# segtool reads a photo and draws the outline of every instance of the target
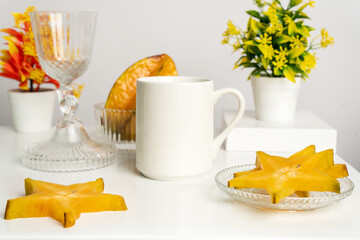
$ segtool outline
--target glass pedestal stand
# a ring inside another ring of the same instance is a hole
[[[66,96],[61,97],[60,107],[64,115],[57,123],[56,130],[51,139],[47,141],[38,143],[25,148],[22,161],[23,165],[28,168],[36,170],[58,172],[89,170],[103,167],[111,164],[114,162],[116,154],[116,147],[109,143],[105,143],[97,142],[91,139],[86,132],[80,120],[75,115],[78,104],[77,100],[69,91],[62,90],[58,91]]]

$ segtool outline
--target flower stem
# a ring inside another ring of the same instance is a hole
[[[30,83],[30,92],[34,92],[33,80],[31,79],[29,79]]]

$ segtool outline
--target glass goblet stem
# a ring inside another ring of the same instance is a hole
[[[60,103],[60,110],[63,112],[65,121],[70,123],[73,122],[76,116],[76,112],[78,107],[78,102],[77,98],[73,95],[73,88],[68,84],[64,84],[66,85],[61,85],[58,91],[58,95]]]

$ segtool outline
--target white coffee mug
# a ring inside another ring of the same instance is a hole
[[[213,161],[221,145],[229,133],[240,120],[245,110],[245,101],[243,96],[238,90],[231,88],[220,89],[214,92],[213,87],[213,81],[204,78],[172,76],[163,76],[161,77],[154,77],[138,78],[137,83],[136,118],[136,168],[145,176],[154,179],[172,181],[194,179],[204,176],[211,170]],[[239,102],[237,113],[233,121],[213,140],[213,108],[219,98],[227,94],[233,94]]]

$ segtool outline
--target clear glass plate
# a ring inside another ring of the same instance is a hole
[[[338,194],[330,192],[310,192],[310,197],[298,197],[294,194],[281,200],[279,203],[275,204],[271,203],[271,197],[267,194],[265,190],[253,188],[242,189],[228,188],[228,181],[232,179],[234,173],[249,170],[255,168],[255,164],[246,164],[227,168],[221,171],[215,176],[215,180],[219,188],[234,198],[248,205],[256,207],[276,210],[293,211],[299,211],[310,210],[329,206],[336,202],[348,197],[352,192],[354,188],[353,182],[348,178],[342,178],[337,180],[340,182],[340,193]]]

